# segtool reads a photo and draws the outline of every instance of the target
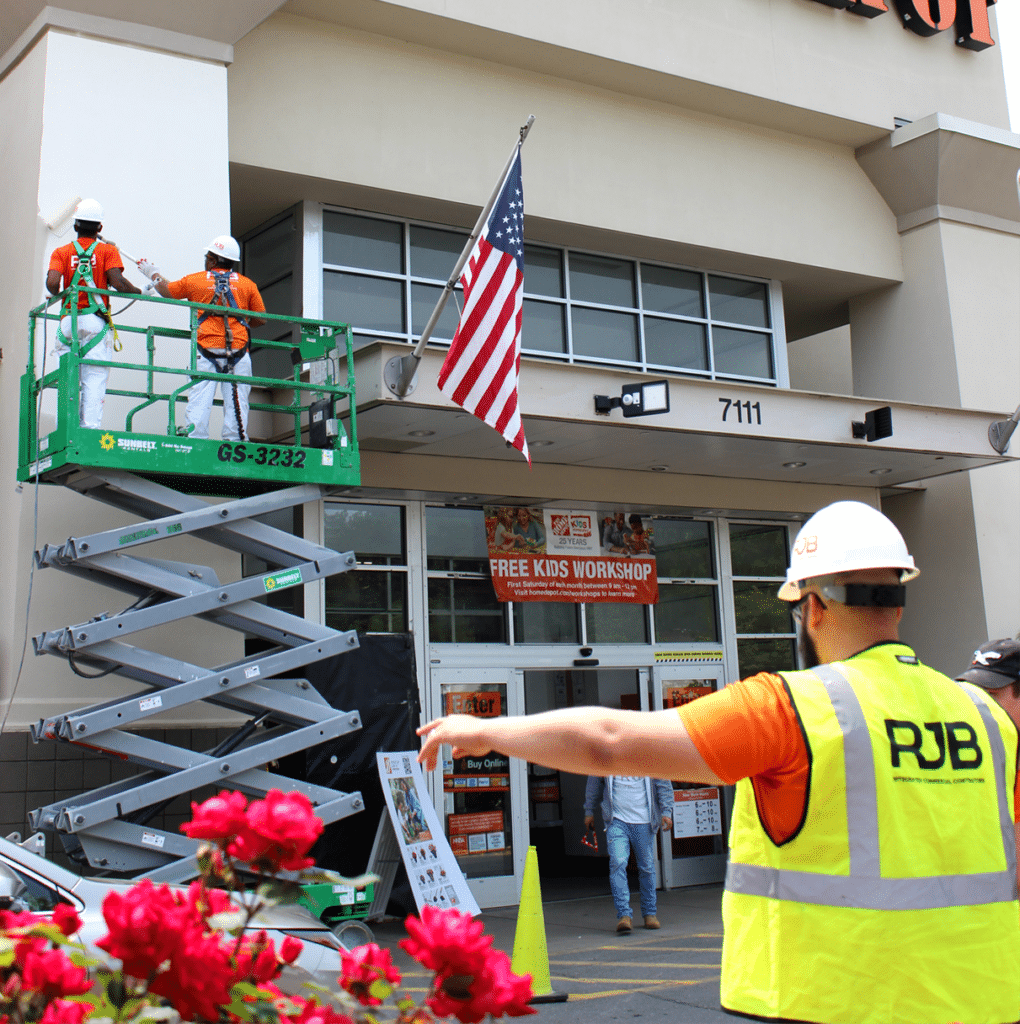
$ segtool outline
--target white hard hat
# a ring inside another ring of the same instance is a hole
[[[239,243],[231,236],[227,235],[220,235],[213,239],[209,244],[206,251],[216,256],[236,262],[241,258]]]
[[[886,516],[869,505],[854,501],[840,501],[821,509],[805,522],[796,537],[785,582],[777,594],[781,599],[793,602],[802,598],[799,582],[816,577],[876,568],[891,568],[900,570],[900,581],[905,582],[918,576],[919,572],[900,532]]]
[[[96,200],[89,198],[85,198],[80,201],[75,208],[74,215],[74,219],[83,221],[94,222],[101,222],[103,218],[103,211],[101,206]]]

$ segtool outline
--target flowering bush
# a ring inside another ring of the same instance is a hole
[[[315,863],[306,855],[324,828],[304,794],[270,791],[264,800],[247,802],[243,794],[228,791],[192,807],[192,820],[181,828],[188,836],[206,841],[199,854],[201,878],[185,890],[153,885],[148,879],[105,898],[102,910],[108,932],[95,944],[120,966],[100,962],[71,940],[82,924],[72,907],[59,905],[50,916],[0,911],[0,1024],[79,1024],[84,1021],[127,1022],[157,1019],[215,1023],[226,1021],[308,1024],[379,1024],[384,1014],[396,1024],[432,1024],[437,1018],[454,1017],[464,1024],[476,1024],[487,1016],[530,1014],[531,977],[513,975],[506,953],[492,949],[492,939],[468,913],[424,907],[421,919],[407,918],[408,937],[399,944],[435,976],[422,1003],[396,993],[402,979],[388,951],[372,943],[343,953],[337,992],[312,996],[286,995],[274,984],[283,969],[298,958],[303,944],[288,935],[278,948],[264,930],[252,934],[244,929],[261,909],[300,890],[296,885],[275,878],[280,871],[301,871]],[[240,869],[258,876],[257,889],[245,889],[239,877]]]

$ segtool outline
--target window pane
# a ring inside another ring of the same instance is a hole
[[[296,315],[300,312],[294,307],[293,284],[292,274],[287,275],[268,286],[260,289],[266,310],[271,313],[285,315]],[[292,325],[277,321],[267,321],[263,326],[252,329],[252,337],[258,339],[279,340],[292,334]],[[277,375],[283,377],[293,377],[293,364],[286,366],[290,362],[288,350],[276,350],[274,357],[283,371]]]
[[[775,639],[746,639],[737,641],[738,655],[738,678],[747,678],[760,672],[773,672],[786,671],[795,669],[795,642],[789,638]]]
[[[293,216],[289,216],[244,242],[244,274],[254,280],[261,290],[266,283],[292,270],[294,251],[294,236],[295,226]]]
[[[487,580],[429,578],[428,586],[430,642],[435,643],[506,643],[505,606],[497,602],[491,583]]]
[[[764,284],[719,277],[709,276],[709,285],[712,321],[722,321],[760,327],[769,327],[767,290]]]
[[[426,507],[426,529],[427,569],[432,570],[465,571],[489,573],[488,553],[484,514],[481,509]]]
[[[576,307],[572,311],[573,348],[575,355],[633,362],[638,361],[637,319],[635,315]]]
[[[411,276],[431,278],[445,282],[449,279],[457,261],[467,241],[468,233],[439,230],[422,226],[410,225],[410,272]]]
[[[642,302],[644,309],[692,317],[704,317],[704,309],[701,275],[665,267],[643,264],[641,268]]]
[[[442,292],[442,287],[412,283],[411,287],[412,309],[412,332],[418,336],[422,333]],[[433,337],[437,339],[453,340],[459,320],[458,303],[463,306],[463,294],[459,288],[448,298],[442,314],[433,332]]]
[[[324,263],[394,273],[403,273],[403,225],[397,222],[384,221],[327,211],[323,215],[323,259]]]
[[[324,271],[323,311],[325,319],[356,325],[359,330],[372,330],[399,333],[405,332],[404,301],[404,285],[401,281],[335,272]]]
[[[560,353],[566,352],[565,307],[560,305],[528,299],[523,300],[522,348],[526,349]]]
[[[645,316],[644,321],[646,362],[705,371],[709,366],[707,352],[707,333],[704,325],[681,321],[664,320]]]
[[[588,643],[647,643],[647,618],[644,605],[632,603],[620,603],[601,602],[585,605],[585,611]]]
[[[774,582],[765,582],[733,581],[733,590],[737,633],[790,633],[794,631],[789,602],[779,600],[777,595],[778,585]]]
[[[716,372],[745,376],[771,379],[773,375],[771,352],[771,339],[768,335],[713,326],[712,331]]]
[[[715,578],[711,523],[705,522],[655,519],[655,528],[657,573],[660,578],[695,579]]]
[[[580,636],[577,605],[564,602],[518,602],[513,605],[515,643],[580,643]]]
[[[655,607],[655,642],[692,642],[719,641],[719,634],[716,601],[716,587],[709,585],[659,584],[659,602]]]
[[[562,253],[558,250],[542,248],[525,244],[525,257],[524,288],[526,293],[540,294],[555,297],[563,297]]]
[[[785,577],[788,562],[787,540],[789,534],[785,526],[779,525],[731,523],[729,527],[732,575],[737,576],[760,576]]]
[[[571,298],[575,300],[630,307],[636,306],[634,283],[634,263],[609,257],[589,256],[570,254],[570,278]]]
[[[324,510],[324,544],[337,551],[355,550],[359,564],[406,565],[406,557],[404,545],[403,508],[399,506],[346,504],[337,502],[326,502]]]
[[[333,629],[391,633],[407,631],[406,598],[406,573],[398,572],[354,570],[328,577],[325,582],[325,624]]]

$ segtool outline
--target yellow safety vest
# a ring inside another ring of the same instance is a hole
[[[920,663],[908,646],[888,643],[874,646],[846,661],[782,675],[804,733],[810,766],[806,812],[796,835],[777,847],[761,825],[750,779],[737,783],[723,909],[722,1005],[726,1010],[758,1018],[840,1024],[1003,1024],[1020,1019],[1020,928],[1013,815],[1018,736],[1008,716],[979,688],[953,681]]]

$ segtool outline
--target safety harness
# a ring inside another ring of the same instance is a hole
[[[92,256],[100,241],[96,238],[86,251],[77,240],[72,243],[79,260],[68,286],[69,290],[79,287],[96,288],[92,271]],[[78,316],[96,313],[104,322],[104,328],[90,341],[89,350],[98,345],[110,330],[112,322],[108,311],[105,306],[94,293],[86,293],[87,305],[79,308]],[[75,297],[73,291],[66,308],[69,315],[72,310],[71,304]],[[70,339],[65,338],[58,328],[58,333],[70,348]]]
[[[244,346],[235,350],[233,346],[233,331],[230,325],[230,317],[227,313],[216,314],[207,310],[198,317],[199,326],[211,316],[222,315],[224,328],[226,355],[218,356],[208,349],[204,349],[204,356],[214,365],[218,374],[232,374],[234,367],[250,349],[250,327],[247,319],[242,316],[235,317],[245,328],[249,337]],[[230,285],[231,271],[211,269],[215,284],[214,294],[210,301],[212,305],[224,306],[236,310],[240,310]],[[247,440],[241,414],[236,383],[231,388],[235,413],[240,439]]]

